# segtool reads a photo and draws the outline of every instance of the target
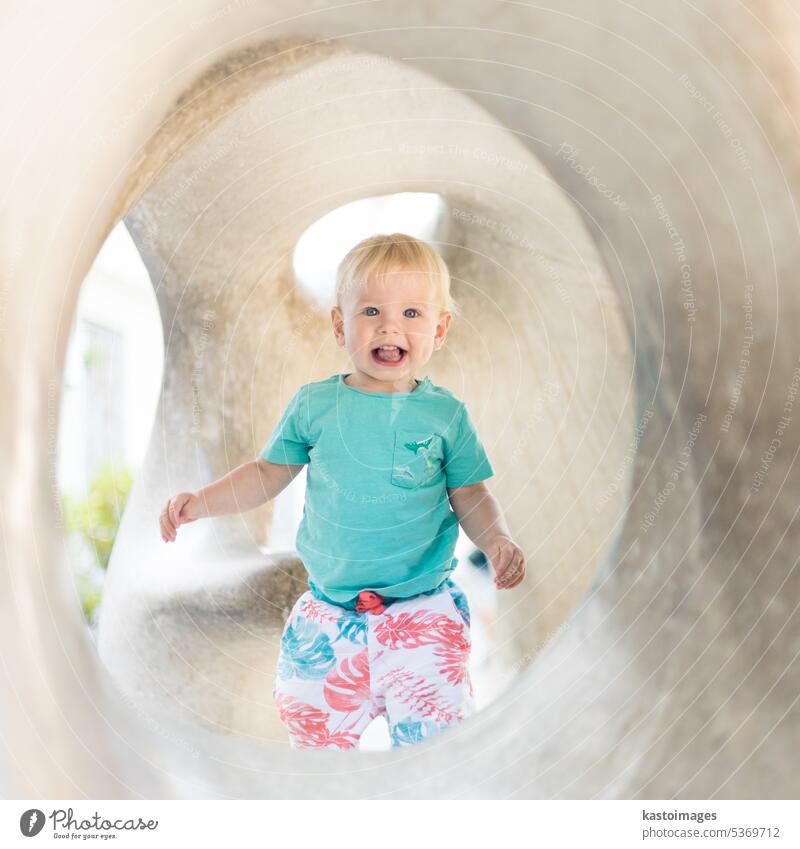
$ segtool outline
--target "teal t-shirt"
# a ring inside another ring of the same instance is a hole
[[[458,520],[450,506],[446,489],[469,485],[495,474],[463,402],[425,377],[411,393],[368,392],[346,385],[345,373],[305,384],[295,393],[259,457],[276,464],[308,464],[304,511],[295,544],[309,574],[311,587],[334,602],[349,602],[365,589],[387,596],[403,599],[438,587],[458,564],[454,554],[458,533]]]

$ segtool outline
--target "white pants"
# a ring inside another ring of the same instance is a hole
[[[373,593],[360,593],[360,612],[321,601],[308,590],[296,601],[283,631],[273,697],[293,748],[355,748],[365,729],[377,715],[386,714],[393,747],[416,744],[475,713],[473,690],[468,668],[470,649],[470,615],[465,595],[450,578],[433,592],[388,602]]]

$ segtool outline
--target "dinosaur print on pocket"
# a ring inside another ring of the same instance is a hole
[[[419,431],[399,430],[396,432],[391,481],[394,485],[412,489],[431,482],[442,473],[443,451],[442,436],[437,434],[420,435]]]

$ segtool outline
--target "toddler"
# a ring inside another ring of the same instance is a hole
[[[169,500],[160,517],[162,539],[174,542],[178,526],[200,518],[253,508],[275,497],[308,464],[306,498],[296,544],[309,576],[309,588],[295,603],[282,633],[273,697],[293,748],[354,748],[375,715],[386,715],[393,747],[407,746],[432,736],[475,712],[469,669],[470,613],[465,596],[451,578],[459,524],[490,560],[498,588],[512,589],[524,579],[524,552],[513,542],[499,506],[483,481],[495,474],[463,402],[427,377],[416,377],[443,343],[457,305],[451,300],[449,271],[441,256],[426,242],[398,233],[372,236],[356,245],[340,263],[331,317],[336,343],[347,350],[353,370],[299,387],[258,458],[195,493],[183,492]]]

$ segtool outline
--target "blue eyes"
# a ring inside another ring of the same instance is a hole
[[[404,315],[409,318],[413,318],[419,316],[419,311],[414,308],[409,308],[404,311]],[[369,316],[375,316],[378,312],[377,308],[373,307],[366,307],[363,312]],[[414,315],[409,316],[408,313],[414,313]],[[374,310],[374,313],[369,311]]]

